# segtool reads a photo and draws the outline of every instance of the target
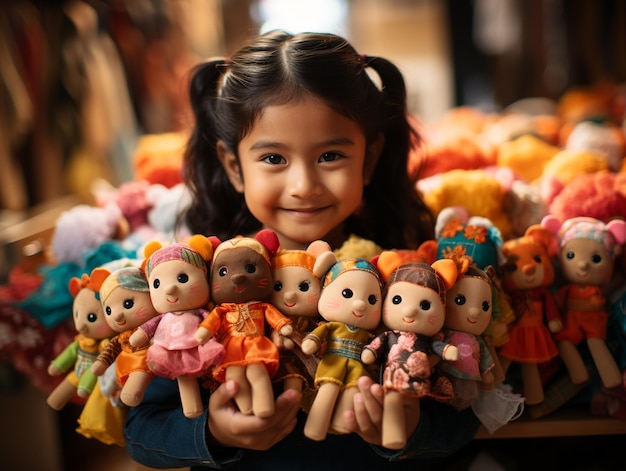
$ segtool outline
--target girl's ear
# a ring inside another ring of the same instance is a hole
[[[243,179],[239,162],[234,153],[228,151],[223,141],[217,141],[217,154],[229,180],[236,191],[243,194],[244,188]]]
[[[363,175],[364,185],[368,185],[370,182],[378,163],[385,141],[384,134],[380,133],[377,137],[368,147],[365,158],[364,164]]]

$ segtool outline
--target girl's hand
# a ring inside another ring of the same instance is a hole
[[[233,400],[238,390],[238,385],[234,380],[229,380],[218,387],[211,395],[209,400],[208,423],[208,429],[213,441],[220,446],[244,448],[255,450],[267,450],[288,435],[295,427],[301,398],[301,394],[289,388],[276,399],[275,412],[272,416],[265,418],[242,414],[237,408]]]

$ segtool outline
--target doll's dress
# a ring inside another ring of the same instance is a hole
[[[500,356],[521,363],[542,363],[550,360],[558,355],[558,351],[551,334],[544,322],[544,311],[547,320],[558,318],[558,313],[554,299],[545,288],[518,290],[511,294],[513,307],[517,315],[517,320],[512,324],[508,342],[501,347],[499,351]]]
[[[557,300],[561,300],[565,312],[563,329],[555,335],[555,340],[569,340],[577,346],[584,338],[598,338],[606,341],[606,335],[609,316],[606,307],[606,300],[604,294],[599,286],[592,285],[580,286],[576,284],[569,284],[559,289],[556,295]]]
[[[213,338],[223,346],[225,353],[222,362],[213,369],[213,377],[220,382],[224,382],[227,367],[239,365],[243,366],[253,363],[264,363],[270,377],[275,376],[279,365],[279,351],[275,344],[265,334],[265,327],[266,321],[274,330],[279,331],[286,325],[290,324],[291,320],[286,317],[276,308],[269,303],[258,301],[252,301],[247,303],[223,303],[215,307],[200,325],[215,333]]]
[[[441,357],[445,343],[434,344],[432,337],[419,335],[414,332],[395,330],[389,330],[378,334],[366,348],[374,353],[377,359],[384,359],[381,374],[381,383],[385,391],[390,390],[398,391],[403,394],[421,398],[433,398],[441,402],[448,402],[454,399],[451,382],[443,376],[431,377],[431,367],[429,355],[434,353]]]
[[[342,322],[328,321],[320,323],[307,337],[314,340],[320,346],[325,340],[328,346],[319,362],[315,375],[314,383],[317,387],[322,383],[333,382],[345,388],[356,386],[358,378],[369,375],[367,368],[361,361],[361,349],[372,339],[373,334],[366,330],[346,324]]]
[[[103,347],[108,341],[108,339],[95,339],[79,333],[74,337],[74,341],[59,355],[51,362],[53,364],[62,371],[68,371],[73,365],[73,369],[65,378],[79,390],[86,391],[89,395],[93,390],[97,382],[97,378],[91,371],[91,367]]]
[[[212,338],[200,346],[195,338],[195,334],[201,321],[208,315],[208,311],[200,309],[164,313],[147,321],[141,327],[153,340],[147,351],[147,362],[150,368],[156,375],[171,379],[183,376],[199,377],[206,374],[214,365],[218,364],[224,359],[224,347]]]
[[[465,332],[449,329],[445,329],[444,334],[444,341],[457,347],[460,357],[455,361],[448,360],[441,362],[437,365],[439,371],[451,381],[455,397],[451,404],[458,410],[462,410],[472,405],[479,395],[482,376],[494,367],[494,361],[482,337]]]

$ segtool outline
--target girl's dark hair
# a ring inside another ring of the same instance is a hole
[[[265,107],[287,103],[307,95],[317,96],[339,113],[355,121],[363,131],[368,145],[372,144],[380,134],[384,134],[384,146],[370,182],[364,189],[363,203],[360,209],[346,221],[345,232],[372,240],[384,248],[415,248],[425,240],[434,238],[434,218],[415,189],[416,177],[408,174],[407,165],[411,148],[420,141],[408,118],[405,83],[399,70],[388,59],[360,56],[346,40],[333,34],[304,33],[293,35],[278,30],[262,35],[242,48],[228,60],[213,60],[199,65],[193,72],[190,88],[190,98],[196,121],[184,158],[184,179],[192,194],[192,203],[185,215],[185,221],[191,232],[217,236],[222,240],[240,234],[254,233],[263,227],[248,210],[243,196],[233,188],[218,158],[217,141],[222,141],[227,149],[238,156],[238,143],[246,136]],[[366,71],[367,67],[375,72],[380,82],[380,89]]]

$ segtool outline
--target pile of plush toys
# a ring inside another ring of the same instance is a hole
[[[224,241],[175,229],[177,217],[190,201],[170,153],[164,156],[155,135],[136,153],[137,179],[116,188],[103,183],[94,188],[94,203],[80,205],[60,215],[50,246],[50,263],[37,273],[25,273],[16,265],[7,284],[0,288],[0,354],[48,396],[48,404],[58,411],[70,401],[84,405],[77,431],[107,443],[124,444],[121,429],[126,409],[140,404],[146,387],[155,375],[178,380],[182,415],[195,418],[203,410],[197,378],[209,389],[231,377],[243,384],[235,402],[242,412],[263,417],[273,413],[274,389],[295,388],[303,392],[308,417],[304,435],[320,441],[329,433],[343,433],[342,418],[361,374],[377,379],[385,389],[384,446],[397,449],[404,446],[404,399],[409,396],[446,403],[460,410],[471,407],[490,433],[527,411],[532,419],[549,414],[568,402],[585,402],[593,414],[626,418],[626,162],[626,87],[603,85],[570,90],[556,103],[544,99],[522,100],[496,115],[469,108],[455,108],[435,123],[420,126],[423,140],[407,171],[421,170],[418,187],[436,218],[436,235],[417,251],[389,250],[364,258],[344,257],[319,240],[303,251],[282,251],[272,230]],[[266,352],[250,362],[247,352]],[[258,269],[252,274],[245,267],[253,261]],[[342,369],[331,368],[341,357]]]

